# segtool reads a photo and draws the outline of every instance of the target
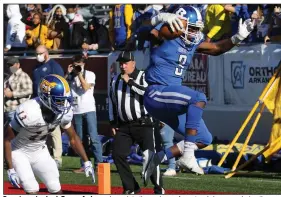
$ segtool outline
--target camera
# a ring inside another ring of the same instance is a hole
[[[73,67],[73,71],[74,69],[76,73],[78,73],[82,71],[82,67],[79,65],[74,64]]]

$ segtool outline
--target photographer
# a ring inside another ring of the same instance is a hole
[[[96,167],[98,163],[103,162],[102,153],[102,148],[101,143],[98,137],[97,127],[96,110],[94,95],[95,75],[93,72],[84,69],[85,64],[85,60],[82,55],[77,55],[73,57],[73,63],[68,66],[68,72],[65,77],[68,81],[72,92],[73,98],[73,103],[74,107],[73,108],[74,118],[75,124],[74,122],[75,129],[79,137],[83,142],[83,126],[87,128],[87,131],[91,139],[92,144],[92,148],[95,161],[94,162]],[[84,172],[82,166],[80,169],[73,171],[76,173]],[[84,122],[87,125],[83,125]]]

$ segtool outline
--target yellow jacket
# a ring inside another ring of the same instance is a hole
[[[219,4],[213,5],[215,4],[211,4],[210,6],[209,4],[206,10],[205,21],[205,27],[203,31],[204,33],[205,34],[214,41],[219,40],[223,35],[232,33],[231,32],[230,12],[225,11],[223,6]]]
[[[42,25],[41,29],[40,40],[40,44],[45,45],[50,50],[53,45],[53,40],[47,38],[48,36],[48,30],[47,26],[43,25]],[[27,30],[26,33],[30,34],[31,36],[30,38],[26,38],[26,42],[28,46],[33,46],[34,42],[34,40],[38,37],[39,33],[40,25],[37,26],[37,27],[31,30]]]

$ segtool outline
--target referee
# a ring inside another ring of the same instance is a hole
[[[131,151],[131,146],[136,142],[140,147],[144,151],[148,149],[155,152],[154,131],[154,127],[151,116],[150,118],[143,104],[143,97],[147,84],[145,80],[144,72],[137,69],[133,54],[127,51],[124,51],[119,54],[117,61],[120,65],[121,74],[114,76],[110,84],[109,101],[109,116],[111,125],[111,129],[114,136],[112,155],[123,185],[123,194],[134,194],[139,193],[141,189],[134,177],[127,161],[127,158]],[[151,177],[151,180],[154,185],[154,194],[164,194],[165,191],[162,187],[162,180],[159,165]]]

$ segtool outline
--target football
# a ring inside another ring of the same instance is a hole
[[[183,32],[176,29],[176,27],[174,32],[172,32],[172,31],[169,25],[170,24],[164,24],[159,31],[159,36],[163,38],[168,40],[172,40],[172,39],[180,37],[183,33]],[[184,29],[186,29],[187,23],[187,21],[183,19],[181,20],[184,26]]]

